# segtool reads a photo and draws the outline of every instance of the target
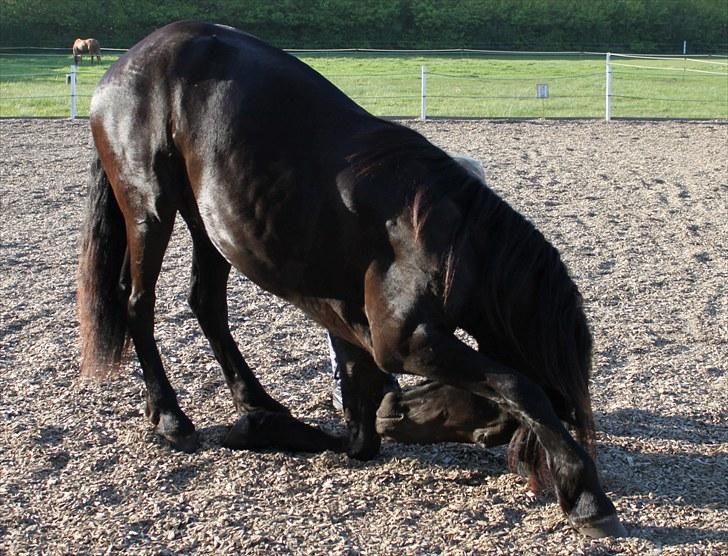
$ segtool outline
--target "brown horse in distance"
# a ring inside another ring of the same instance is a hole
[[[93,64],[94,56],[99,63],[100,61],[100,44],[98,40],[94,38],[83,39],[77,38],[74,42],[72,50],[74,58],[74,64],[77,65],[81,62],[83,55],[89,55]]]

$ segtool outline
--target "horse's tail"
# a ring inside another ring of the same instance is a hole
[[[78,311],[80,326],[81,352],[81,371],[83,376],[94,377],[107,377],[119,369],[128,338],[126,317],[127,313],[128,289],[120,286],[127,244],[124,220],[112,190],[110,183],[96,153],[91,163],[86,216],[82,234],[78,273]]]

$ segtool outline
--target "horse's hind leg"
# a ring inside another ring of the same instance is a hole
[[[268,395],[245,361],[236,344],[229,330],[226,287],[231,266],[214,247],[194,216],[189,215],[187,210],[181,209],[181,213],[187,222],[193,239],[193,250],[191,286],[188,302],[212,348],[214,354],[221,366],[235,405],[239,411],[248,411],[256,409],[264,409],[276,412],[288,413],[287,409]]]
[[[128,326],[143,373],[146,386],[146,415],[155,426],[156,432],[167,439],[175,448],[190,452],[196,449],[198,442],[194,426],[190,420],[179,407],[175,393],[167,378],[153,333],[154,323],[155,289],[165,251],[171,234],[174,221],[175,208],[159,202],[157,214],[134,219],[126,218],[131,288],[128,305]]]

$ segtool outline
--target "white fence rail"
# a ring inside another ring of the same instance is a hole
[[[77,109],[77,66],[72,64],[71,69],[71,73],[69,74],[70,94],[71,101],[70,104],[70,118],[75,120],[78,114]]]
[[[513,76],[492,74],[478,75],[462,71],[457,65],[461,58],[454,57],[451,63],[452,71],[430,71],[427,64],[422,64],[418,76],[411,73],[379,73],[362,71],[355,74],[325,75],[357,101],[365,105],[384,101],[409,106],[409,114],[395,114],[404,117],[414,117],[412,107],[419,103],[419,117],[422,121],[436,117],[484,117],[466,113],[455,113],[458,109],[448,107],[466,103],[471,106],[493,102],[509,103],[511,107],[526,103],[530,108],[529,116],[511,112],[494,117],[545,117],[550,103],[592,103],[603,97],[604,119],[610,122],[615,116],[615,104],[623,101],[671,103],[719,103],[719,113],[728,119],[728,59],[692,56],[663,56],[605,53],[604,73],[589,71],[561,75]],[[657,96],[650,87],[625,87],[630,81],[673,80],[678,79],[713,79],[711,87],[724,85],[725,94],[712,92],[712,98],[700,98],[700,87],[681,90],[699,91],[692,97],[671,95]],[[497,51],[478,51],[462,49],[443,51],[381,51],[348,49],[333,51],[291,51],[298,55],[335,53],[419,55],[487,55],[497,59],[516,54]],[[1,103],[14,100],[39,100],[55,98],[59,95],[39,94],[5,94],[3,84],[14,79],[35,78],[51,75],[58,77],[60,73],[10,73],[0,71],[0,115],[4,115]],[[84,93],[79,93],[79,68],[73,64],[65,77],[68,88],[63,96],[68,98],[69,116],[72,120],[79,116],[79,98],[90,98],[92,84],[84,82]],[[398,83],[390,93],[374,86],[375,94],[370,93],[363,81]],[[519,56],[554,56],[596,54],[592,53],[518,53]],[[11,53],[0,53],[0,64],[3,56],[21,57],[26,54],[3,48]],[[38,48],[30,56],[60,56]],[[583,86],[564,86],[570,81],[583,80]],[[120,49],[103,49],[103,53],[124,52]]]
[[[700,103],[713,102],[704,98],[690,97],[663,97],[616,94],[613,89],[614,68],[621,68],[617,73],[621,79],[629,79],[630,73],[634,74],[636,70],[643,75],[650,75],[653,79],[666,78],[674,80],[676,72],[680,74],[683,81],[690,77],[705,77],[714,76],[722,79],[717,82],[722,91],[722,102],[728,106],[728,61],[723,61],[704,59],[692,56],[667,56],[606,53],[605,120],[609,122],[612,118],[612,104],[615,99],[646,100],[653,101],[679,103]],[[689,67],[688,64],[702,64],[709,65],[711,69],[698,69],[694,67]],[[615,62],[614,59],[621,59],[625,62]]]

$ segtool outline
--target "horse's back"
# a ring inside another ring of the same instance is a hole
[[[308,158],[318,152],[325,151],[338,145],[363,123],[374,119],[319,74],[292,56],[240,31],[224,26],[192,22],[178,22],[159,29],[132,48],[113,65],[100,82],[92,102],[90,119],[118,120],[131,119],[170,128],[177,147],[203,157],[219,150],[219,143],[225,143],[225,149],[239,152],[253,148],[259,152]],[[161,140],[166,140],[170,134],[159,128],[153,132]],[[109,126],[122,131],[124,126]]]
[[[334,113],[339,106],[360,111],[357,105],[317,73],[294,57],[261,41],[253,36],[226,26],[194,22],[177,22],[159,29],[134,46],[111,67],[100,83],[101,88],[111,84],[133,89],[142,84],[150,85],[156,82],[183,98],[172,99],[183,103],[178,107],[185,116],[192,117],[195,108],[192,103],[200,103],[213,92],[216,98],[207,98],[207,108],[215,103],[240,101],[239,109],[251,114],[257,111],[257,117],[268,122],[272,119],[284,120],[289,106],[302,109],[297,115],[303,119],[312,108],[320,118],[324,116],[322,108],[327,105]],[[145,91],[137,91],[139,103],[146,99]],[[303,111],[306,104],[309,111]]]

